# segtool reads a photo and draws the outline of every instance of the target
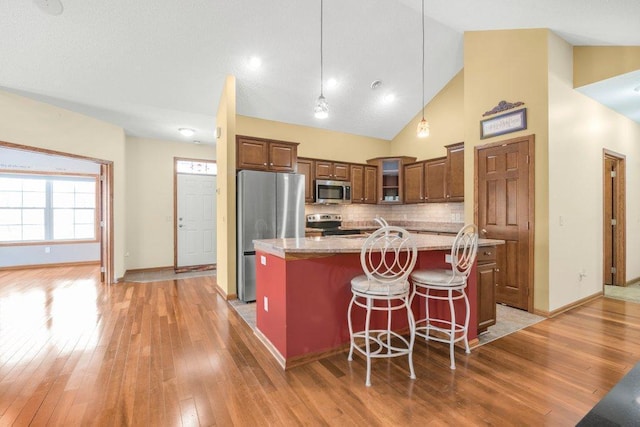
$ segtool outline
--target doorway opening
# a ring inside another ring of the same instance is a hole
[[[113,162],[111,161],[87,157],[79,155],[47,149],[0,141],[0,147],[37,154],[55,156],[64,158],[81,160],[94,163],[100,167],[100,177],[99,188],[96,195],[97,201],[96,205],[98,212],[99,225],[98,238],[100,246],[100,276],[101,282],[109,285],[116,283],[114,263],[113,224]]]
[[[609,150],[603,149],[603,285],[626,286],[626,187],[625,156]]]

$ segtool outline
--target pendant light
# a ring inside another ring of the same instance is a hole
[[[326,100],[323,95],[323,0],[321,0],[320,33],[320,95],[317,100],[314,112],[315,117],[319,119],[324,119],[328,117],[328,104]]]
[[[424,75],[425,63],[425,29],[424,19],[425,21],[424,12],[424,0],[422,0],[422,16],[421,14],[422,22],[422,118],[418,125],[417,130],[417,136],[420,138],[424,138],[428,137],[430,133],[429,124],[426,120],[424,116],[425,105],[424,98],[424,85],[425,79]]]

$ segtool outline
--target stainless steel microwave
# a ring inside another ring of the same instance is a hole
[[[322,180],[315,180],[315,202],[321,204],[338,204],[351,203],[351,183],[344,181]]]

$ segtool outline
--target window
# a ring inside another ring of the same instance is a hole
[[[213,162],[200,161],[182,160],[176,160],[176,172],[181,173],[193,174],[210,175],[217,175],[217,163]]]
[[[96,199],[97,177],[79,176],[55,176],[0,173],[0,243],[9,242],[32,242],[65,240],[96,240]]]

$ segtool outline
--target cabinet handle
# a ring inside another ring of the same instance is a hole
[[[266,162],[262,164],[265,166],[268,164]]]
[[[446,197],[449,198],[450,198],[450,195],[448,193]]]
[[[491,255],[491,252],[486,251],[485,250],[484,255],[490,256],[488,255]]]
[[[273,163],[271,161],[270,166],[273,166]]]
[[[500,271],[498,267],[497,269],[496,267],[495,272],[499,272]]]

